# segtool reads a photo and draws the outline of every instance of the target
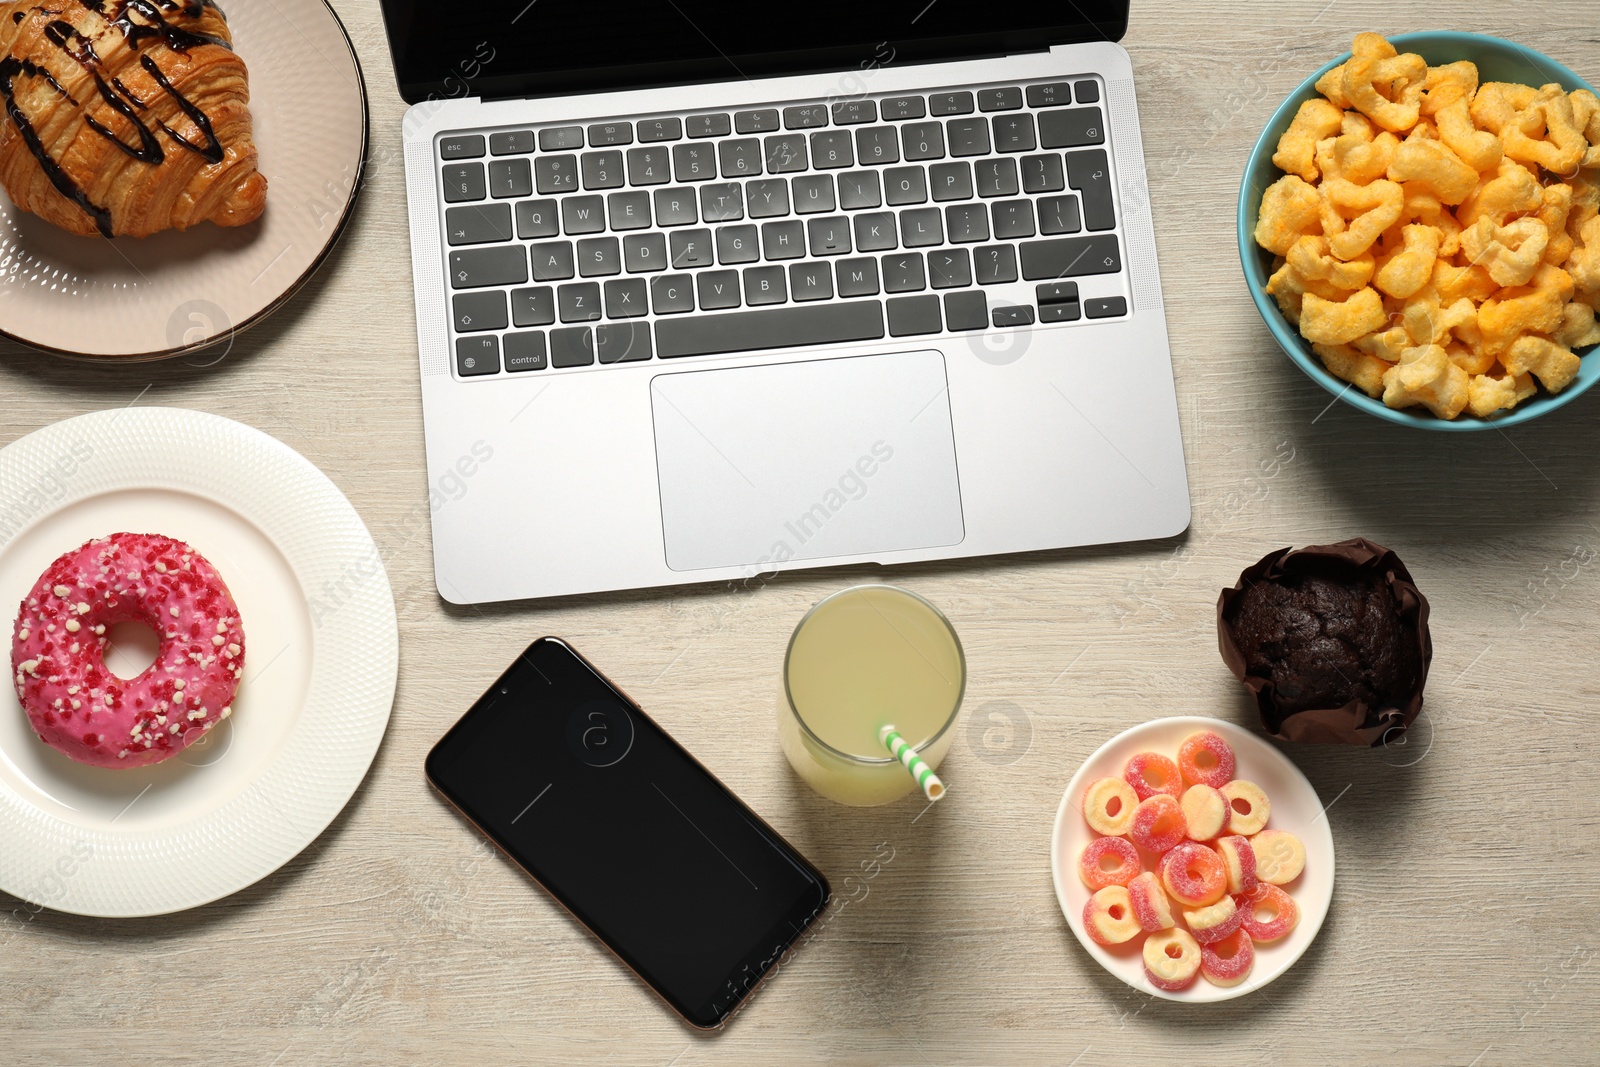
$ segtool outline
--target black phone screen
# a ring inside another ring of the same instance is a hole
[[[708,1028],[722,1022],[823,908],[830,894],[825,878],[664,731],[563,642],[547,637],[534,642],[431,751],[426,770],[433,785],[691,1023]]]

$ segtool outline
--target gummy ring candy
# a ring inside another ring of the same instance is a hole
[[[1182,929],[1172,929],[1150,934],[1143,943],[1142,952],[1146,975],[1152,986],[1167,991],[1178,991],[1192,984],[1202,967],[1202,951],[1194,937]]]
[[[1151,932],[1172,928],[1176,925],[1169,900],[1156,873],[1147,871],[1138,875],[1127,886],[1135,916],[1142,929]]]
[[[1194,908],[1216,903],[1226,892],[1226,877],[1222,862],[1216,852],[1206,846],[1192,842],[1184,842],[1171,849],[1161,860],[1161,871],[1163,883],[1169,895],[1181,904]]]
[[[1188,736],[1180,745],[1177,763],[1184,782],[1219,788],[1234,778],[1236,762],[1234,753],[1227,741],[1212,731],[1200,731]]]
[[[1229,804],[1230,812],[1227,829],[1229,833],[1248,837],[1257,833],[1265,827],[1270,815],[1270,803],[1265,793],[1256,784],[1239,778],[1224,785],[1220,791]]]
[[[1293,930],[1297,924],[1299,916],[1298,906],[1288,894],[1274,885],[1262,883],[1250,894],[1239,899],[1239,910],[1243,928],[1253,941],[1265,943],[1279,940]]]
[[[1105,945],[1113,945],[1125,942],[1141,932],[1141,927],[1134,917],[1127,887],[1114,885],[1099,889],[1086,903],[1083,915],[1083,922],[1086,930],[1094,941]]]
[[[1183,841],[1186,835],[1186,824],[1179,802],[1167,794],[1155,794],[1140,803],[1136,809],[1129,834],[1135,844],[1147,851],[1159,854],[1168,851]]]
[[[1254,953],[1250,937],[1243,928],[1236,930],[1229,936],[1215,943],[1201,946],[1201,970],[1207,980],[1216,985],[1225,987],[1239,984],[1247,977],[1253,965]]]
[[[1133,819],[1134,810],[1139,802],[1136,792],[1127,782],[1119,778],[1107,777],[1092,783],[1085,791],[1082,808],[1086,820],[1092,829],[1099,833],[1110,836],[1120,836],[1127,833]]]
[[[1218,789],[1204,784],[1189,786],[1182,796],[1180,804],[1185,817],[1188,837],[1196,841],[1209,841],[1222,832],[1228,822],[1229,810],[1227,802]]]
[[[1186,924],[1196,940],[1202,944],[1214,943],[1229,936],[1240,927],[1245,916],[1232,897],[1224,895],[1216,903],[1197,909],[1184,909],[1183,913]]]
[[[1228,892],[1232,894],[1247,894],[1255,889],[1258,882],[1255,852],[1249,840],[1238,836],[1228,836],[1217,840],[1216,849],[1223,862],[1228,884]]]
[[[1296,835],[1283,830],[1265,830],[1255,835],[1251,840],[1251,846],[1256,858],[1256,872],[1260,881],[1277,885],[1285,885],[1294,880],[1304,869],[1306,858],[1304,845]]]
[[[1137,851],[1131,843],[1121,837],[1100,837],[1091,842],[1079,857],[1079,877],[1092,892],[1109,886],[1125,886],[1141,872],[1141,861]]]
[[[1177,799],[1183,793],[1183,779],[1176,764],[1170,759],[1154,752],[1142,752],[1133,756],[1126,765],[1123,776],[1141,801],[1158,794],[1165,794]]]

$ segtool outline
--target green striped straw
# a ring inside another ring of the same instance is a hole
[[[894,757],[899,760],[915,779],[930,802],[939,800],[947,790],[944,783],[891,724],[883,727],[880,732],[880,738]]]

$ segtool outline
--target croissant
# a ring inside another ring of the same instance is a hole
[[[267,179],[257,170],[245,65],[233,50],[224,14],[209,0],[22,0],[0,3],[0,96],[6,112],[0,123],[0,182],[16,206],[71,232],[87,236],[146,236],[169,228],[185,229],[208,219],[222,226],[241,226],[258,219],[265,207]]]

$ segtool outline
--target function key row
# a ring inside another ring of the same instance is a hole
[[[830,125],[851,126],[885,120],[915,120],[929,115],[941,117],[1022,110],[1023,104],[1036,109],[1098,102],[1098,83],[1090,80],[983,89],[874,99],[861,99],[766,109],[690,116],[686,119],[662,118],[630,122],[624,121],[544,129],[537,132],[538,149],[545,152],[633,144],[678,141],[686,137],[693,139],[768,132],[811,129]],[[449,134],[440,140],[440,158],[454,160],[482,158],[486,153],[497,156],[533,153],[536,134],[530,129],[499,132],[486,138],[480,134]]]

